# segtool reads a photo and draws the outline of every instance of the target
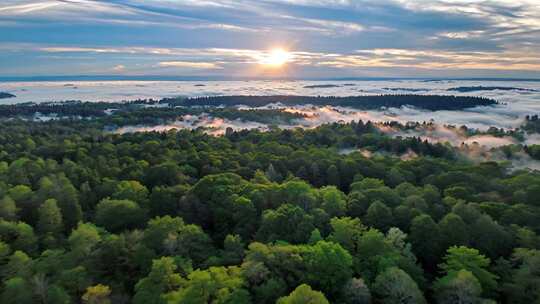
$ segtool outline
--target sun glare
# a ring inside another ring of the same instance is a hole
[[[291,60],[291,54],[285,50],[281,48],[277,48],[271,50],[264,56],[260,62],[261,64],[273,67],[280,67],[284,65]]]

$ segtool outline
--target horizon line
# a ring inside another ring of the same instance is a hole
[[[494,77],[407,77],[403,76],[389,77],[372,77],[368,76],[360,77],[241,77],[211,76],[178,76],[156,75],[42,75],[38,76],[0,76],[0,82],[50,82],[73,81],[379,81],[402,80],[439,81],[521,81],[540,82],[540,78]]]

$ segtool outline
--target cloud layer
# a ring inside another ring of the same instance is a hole
[[[535,0],[383,0],[379,1],[353,0],[120,0],[103,1],[83,0],[4,0],[0,5],[0,68],[4,75],[25,75],[108,74],[112,72],[128,75],[210,75],[254,77],[276,76],[283,77],[424,76],[468,77],[473,76],[540,77],[540,7]],[[268,50],[279,46],[291,51],[291,63],[279,71],[268,71],[258,64]]]

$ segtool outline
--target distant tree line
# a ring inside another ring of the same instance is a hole
[[[489,106],[498,104],[498,102],[492,99],[482,97],[464,96],[438,95],[387,95],[365,96],[335,97],[337,96],[289,96],[217,96],[186,98],[169,98],[161,101],[172,105],[191,106],[230,106],[245,105],[253,107],[260,107],[275,103],[280,103],[288,106],[312,104],[313,105],[324,106],[328,105],[335,106],[351,107],[358,109],[378,109],[382,107],[392,107],[411,106],[434,111],[441,110],[459,110],[479,106]]]

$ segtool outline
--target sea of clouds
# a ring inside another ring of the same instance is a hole
[[[403,124],[410,122],[434,122],[430,127],[406,131],[380,126],[381,131],[392,136],[417,137],[433,142],[447,143],[460,148],[463,154],[473,159],[486,160],[503,160],[504,156],[490,150],[498,147],[518,143],[516,139],[511,137],[496,137],[489,135],[466,136],[458,127],[464,125],[473,129],[486,130],[491,127],[514,129],[523,124],[526,115],[540,114],[540,82],[528,81],[480,81],[458,80],[428,81],[418,80],[388,80],[383,81],[218,81],[198,82],[180,81],[90,81],[68,82],[10,82],[0,83],[0,92],[10,92],[18,97],[0,100],[4,104],[28,102],[44,102],[73,100],[114,102],[141,99],[151,99],[158,100],[165,97],[183,96],[187,97],[229,95],[281,95],[338,96],[391,94],[433,94],[489,97],[499,101],[501,105],[485,107],[476,107],[460,111],[430,111],[409,107],[393,108],[365,111],[348,108],[331,106],[317,107],[307,105],[288,107],[278,104],[267,105],[263,108],[275,108],[304,114],[305,118],[296,120],[287,125],[278,125],[282,128],[313,128],[322,124],[338,122],[345,123],[359,120],[377,122],[397,121]],[[172,123],[155,126],[129,126],[118,129],[119,133],[146,131],[166,131],[172,129],[188,129],[205,128],[206,132],[215,135],[222,135],[228,127],[234,130],[251,129],[268,130],[270,126],[261,123],[239,120],[228,120],[204,114],[199,116],[187,115]],[[512,161],[513,166],[540,169],[540,164],[524,154],[516,156]],[[523,144],[540,144],[540,135],[527,135]],[[462,93],[452,89],[461,87],[491,87],[485,90],[479,89]],[[413,153],[409,153],[403,158],[414,158]],[[497,89],[497,87],[510,88],[516,89]],[[241,110],[248,106],[239,106]]]
[[[495,99],[502,104],[488,107],[477,107],[460,111],[428,111],[410,107],[393,108],[369,111],[365,111],[336,107],[318,107],[302,106],[286,108],[278,104],[268,106],[306,114],[308,118],[300,121],[296,125],[283,127],[315,127],[324,123],[353,121],[358,120],[382,122],[387,121],[397,121],[403,123],[412,121],[425,122],[432,121],[439,125],[465,125],[470,128],[485,130],[491,127],[510,129],[518,127],[522,124],[526,115],[540,114],[540,82],[528,81],[485,81],[451,80],[430,81],[418,80],[386,80],[382,81],[190,81],[89,81],[67,82],[8,82],[0,83],[0,91],[12,93],[18,97],[0,100],[0,103],[44,102],[73,100],[114,102],[141,99],[160,99],[166,97],[185,96],[248,95],[291,95],[336,96],[391,94],[431,94],[473,96],[481,96]],[[231,121],[206,116],[198,119],[188,118],[170,125],[138,128],[132,126],[130,130],[166,130],[172,128],[194,128],[205,126],[213,129],[216,134],[222,133],[227,127],[238,129],[252,128],[265,129],[265,125],[237,120]],[[413,136],[421,136],[433,141],[448,141],[454,144],[461,143],[465,139],[441,127],[441,129],[425,134],[409,134]],[[480,90],[462,93],[451,89],[459,87],[496,87],[516,88],[502,90],[498,89]],[[511,143],[510,139],[491,139],[487,141],[482,138],[470,139],[466,139],[496,146]],[[538,136],[527,137],[527,144],[540,142]]]

